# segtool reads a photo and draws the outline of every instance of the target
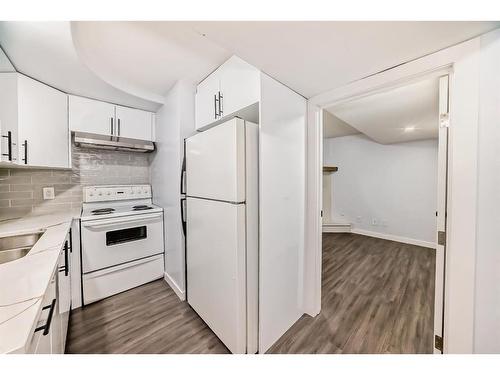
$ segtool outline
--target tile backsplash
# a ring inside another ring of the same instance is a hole
[[[150,173],[148,155],[139,153],[76,148],[73,143],[72,148],[72,170],[44,169],[36,169],[4,168],[0,169],[0,213],[19,214],[31,211],[46,211],[60,209],[80,208],[82,201],[82,187],[88,185],[115,184],[138,184],[150,182]],[[54,187],[55,193],[55,200],[43,200],[42,189],[46,187]]]

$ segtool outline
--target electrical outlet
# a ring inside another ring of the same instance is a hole
[[[381,223],[382,228],[383,227],[387,227],[388,225],[388,224],[387,220],[382,220]]]
[[[46,200],[50,200],[55,199],[55,194],[54,187],[47,187],[43,188],[43,199]]]
[[[357,223],[361,223],[362,221],[362,217],[361,216],[357,216],[356,219],[356,221]]]

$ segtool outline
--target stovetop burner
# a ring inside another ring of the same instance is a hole
[[[96,209],[91,211],[92,214],[95,215],[99,215],[108,214],[113,212],[116,210],[113,208],[103,208],[99,209]]]
[[[137,206],[133,206],[133,210],[135,211],[146,210],[152,209],[153,207],[146,205],[135,205]]]

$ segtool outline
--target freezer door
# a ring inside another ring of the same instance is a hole
[[[246,353],[246,275],[245,244],[246,240],[245,227],[245,204],[232,204],[193,198],[187,198],[187,292],[188,302],[232,353]]]
[[[245,121],[235,118],[191,137],[186,140],[186,173],[187,195],[193,197],[199,197],[230,202],[245,202]]]

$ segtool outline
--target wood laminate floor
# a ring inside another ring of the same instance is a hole
[[[302,316],[267,353],[432,353],[435,251],[431,249],[353,234],[324,234],[323,240],[322,312],[316,317]],[[228,353],[227,349],[216,336],[186,302],[180,302],[176,295],[162,279],[108,298],[72,312],[68,336],[67,353]]]
[[[314,318],[304,315],[270,348],[269,353],[432,353],[433,347],[434,282],[435,268],[435,250],[406,244],[348,233],[323,234],[322,285],[322,309],[320,314]]]
[[[164,280],[158,280],[105,299],[73,311],[71,315],[66,349],[66,353],[92,353],[96,354],[107,353],[229,353],[227,349],[217,337],[186,302],[181,302]]]

